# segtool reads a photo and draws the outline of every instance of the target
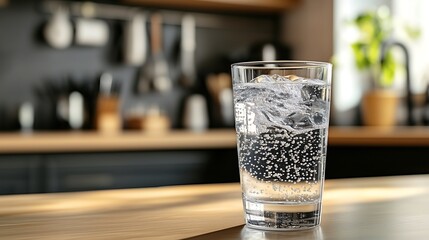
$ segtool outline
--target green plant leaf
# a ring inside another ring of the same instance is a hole
[[[361,37],[358,41],[352,43],[351,48],[354,56],[356,67],[360,70],[368,70],[372,74],[372,78],[376,81],[376,86],[389,86],[393,84],[397,66],[396,62],[393,56],[389,51],[385,57],[385,61],[381,64],[380,59],[381,49],[382,43],[386,41],[390,36],[392,27],[391,24],[391,20],[388,15],[382,17],[374,11],[368,11],[360,14],[352,21],[357,29],[360,31]]]
[[[397,67],[397,65],[393,55],[391,51],[390,51],[386,54],[384,62],[382,66],[382,69],[380,82],[382,86],[389,86],[393,84],[394,79]]]
[[[371,43],[370,41],[368,48],[368,53],[367,51],[369,63],[371,65],[377,65],[380,60],[379,58],[380,54],[380,45],[381,45],[379,41],[372,41]]]
[[[363,48],[366,48],[366,44],[359,42],[355,42],[357,43],[352,44],[352,49],[355,57],[355,61],[356,65],[359,70],[364,70],[370,67],[370,63],[368,59],[366,53],[365,55],[366,50]]]

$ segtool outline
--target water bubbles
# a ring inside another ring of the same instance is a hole
[[[318,183],[322,175],[325,150],[323,144],[327,131],[328,121],[329,103],[326,98],[326,93],[330,86],[319,80],[305,79],[295,76],[261,75],[250,83],[234,84],[236,122],[239,144],[239,162],[245,193],[263,199],[278,199],[298,202],[317,199],[316,195],[320,192]],[[264,189],[264,191],[256,191],[255,188]]]
[[[327,131],[326,129],[318,129],[284,138],[281,132],[286,130],[274,128],[267,132],[257,135],[247,135],[239,134],[239,156],[240,168],[257,181],[269,183],[289,183],[294,185],[301,184],[314,183],[321,175],[320,168],[324,158],[320,139],[324,137]]]

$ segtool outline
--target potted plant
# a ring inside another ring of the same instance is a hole
[[[365,93],[362,100],[362,113],[364,125],[375,126],[394,126],[396,117],[396,110],[398,107],[398,98],[396,93],[391,89],[394,81],[397,68],[397,63],[391,51],[387,51],[384,56],[384,61],[381,61],[382,48],[384,43],[390,38],[391,32],[391,21],[388,9],[384,7],[374,11],[370,11],[364,12],[353,19],[353,24],[359,31],[360,35],[359,39],[351,44],[351,46],[357,68],[361,70],[367,80],[368,89]]]

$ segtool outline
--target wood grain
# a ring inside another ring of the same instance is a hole
[[[254,231],[242,227],[243,219],[240,188],[238,183],[161,187],[157,188],[114,190],[68,193],[0,196],[0,239],[173,239],[193,237],[197,239],[233,239],[282,239],[286,238],[299,239],[404,239],[408,238],[425,239],[429,234],[429,180],[429,175],[410,176],[330,180],[326,182],[323,206],[322,227],[311,231],[284,233]]]

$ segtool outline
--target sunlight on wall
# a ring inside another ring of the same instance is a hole
[[[425,0],[393,0],[392,8],[392,12],[394,16],[395,26],[399,26],[394,28],[394,37],[405,44],[408,48],[410,53],[410,62],[412,85],[412,89],[414,93],[421,93],[425,91],[429,80],[429,62],[428,58],[429,50],[429,24],[429,16],[427,12],[429,8],[429,1]]]

